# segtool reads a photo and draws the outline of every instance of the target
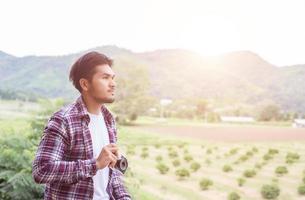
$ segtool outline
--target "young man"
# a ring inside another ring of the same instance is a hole
[[[64,107],[53,115],[49,120],[46,126],[33,163],[33,175],[35,182],[46,184],[44,199],[78,199],[83,200],[87,199],[102,200],[130,200],[131,198],[123,184],[120,172],[113,168],[119,156],[118,148],[116,145],[117,136],[114,118],[104,105],[104,103],[112,103],[114,99],[115,84],[114,79],[115,75],[112,69],[112,60],[104,55],[97,52],[89,52],[78,59],[73,65],[70,72],[70,79],[75,87],[81,94],[75,103],[69,105]]]

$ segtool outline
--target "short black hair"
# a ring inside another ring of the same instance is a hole
[[[84,78],[90,81],[91,81],[93,76],[95,72],[95,67],[99,65],[103,65],[106,64],[110,66],[111,67],[113,63],[113,60],[101,53],[94,51],[92,51],[85,54],[78,59],[72,66],[70,71],[69,80],[73,82],[74,87],[80,92],[82,91],[79,81],[82,78]]]

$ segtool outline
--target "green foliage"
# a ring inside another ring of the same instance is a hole
[[[157,164],[156,168],[159,170],[160,174],[165,174],[169,171],[169,167],[167,166],[163,163],[158,163],[160,164]]]
[[[211,148],[210,148],[206,150],[206,154],[212,154],[213,152]]]
[[[207,178],[203,178],[203,180],[202,178],[199,184],[202,191],[203,190],[208,190],[210,186],[214,185],[213,184],[213,181]]]
[[[184,158],[185,161],[189,162],[193,160],[193,157],[190,155],[185,155]]]
[[[298,194],[303,195],[305,195],[305,184],[303,184],[299,186],[298,189]]]
[[[243,174],[245,177],[250,178],[255,176],[256,175],[256,171],[254,170],[245,170]]]
[[[291,152],[287,153],[286,158],[286,163],[291,164],[299,160],[300,158],[300,157],[298,153],[294,153]]]
[[[263,198],[268,199],[274,199],[278,197],[280,193],[280,190],[278,186],[276,185],[263,185],[261,189],[261,194]]]
[[[257,153],[259,151],[257,147],[253,147],[252,150],[252,152]]]
[[[142,156],[140,157],[144,159],[147,158],[149,156],[148,152],[144,151],[145,152],[142,152],[140,156]]]
[[[1,168],[0,177],[0,194],[8,199],[30,199],[41,198],[43,191],[43,187],[34,183],[31,173],[31,164],[34,157],[35,148],[32,144],[24,134],[16,133],[12,133],[0,139],[0,170]]]
[[[287,168],[284,166],[279,166],[275,169],[275,173],[279,175],[287,174],[288,172]]]
[[[278,154],[280,152],[276,149],[269,149],[268,152],[268,154],[275,155],[273,154]]]
[[[178,159],[176,159],[172,161],[173,166],[176,167],[180,166],[181,163],[180,162]]]
[[[156,158],[156,162],[157,161],[159,162],[163,160],[162,156],[160,155],[159,154]]]
[[[226,199],[231,200],[239,200],[240,199],[240,195],[239,194],[235,192],[231,192],[228,196],[228,198]]]
[[[145,112],[156,103],[156,100],[149,95],[149,86],[150,88],[149,75],[147,69],[144,63],[137,62],[137,61],[130,57],[121,56],[115,64],[117,68],[116,67],[116,71],[119,75],[116,81],[117,83],[116,103],[112,105],[112,109],[117,115],[117,119],[118,123],[123,124],[128,124],[136,120],[139,115]]]
[[[268,154],[266,154],[263,156],[263,160],[267,161],[273,159],[273,156],[267,153]]]
[[[238,178],[237,181],[238,182],[238,186],[240,186],[240,187],[244,185],[246,181],[244,178]]]
[[[184,180],[183,179],[190,176],[190,174],[188,170],[184,168],[179,168],[181,169],[176,170],[175,174],[177,175],[180,180]]]
[[[193,162],[190,167],[191,167],[192,171],[194,171],[194,172],[198,170],[201,166],[198,162]]]
[[[258,120],[262,121],[266,121],[277,120],[280,118],[280,109],[278,105],[274,104],[269,104],[267,105],[263,105],[259,110]]]
[[[230,155],[234,155],[237,154],[237,153],[239,149],[240,148],[232,148],[229,152]]]
[[[229,165],[224,165],[222,169],[224,172],[229,172],[233,170],[231,166]]]
[[[178,157],[178,154],[175,150],[171,150],[168,154],[170,158],[174,158]]]
[[[30,121],[31,129],[29,133],[17,132],[6,133],[6,136],[0,138],[0,186],[0,197],[4,199],[11,200],[35,199],[42,198],[43,194],[43,186],[35,183],[32,177],[32,161],[33,161],[37,146],[41,137],[46,122],[50,115],[63,104],[62,100],[58,99],[54,101],[40,99],[39,102],[45,109],[40,112],[36,113],[34,118]]]
[[[262,168],[262,164],[258,163],[256,163],[255,166],[255,168],[260,169]]]
[[[249,156],[245,155],[243,155],[239,157],[238,161],[243,162],[247,161],[249,158]]]
[[[214,112],[208,112],[207,115],[207,122],[213,123],[218,122],[220,121],[220,117],[219,114],[218,114]]]

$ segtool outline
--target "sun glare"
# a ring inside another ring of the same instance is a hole
[[[181,36],[183,43],[182,45],[186,48],[193,50],[203,55],[214,55],[236,50],[242,48],[242,39],[236,27],[236,25],[229,20],[215,16],[215,17],[196,18],[186,25],[183,30]]]

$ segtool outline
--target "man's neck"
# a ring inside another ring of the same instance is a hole
[[[102,104],[96,102],[94,99],[87,95],[82,95],[82,98],[86,107],[88,112],[92,114],[100,114],[101,110]]]

